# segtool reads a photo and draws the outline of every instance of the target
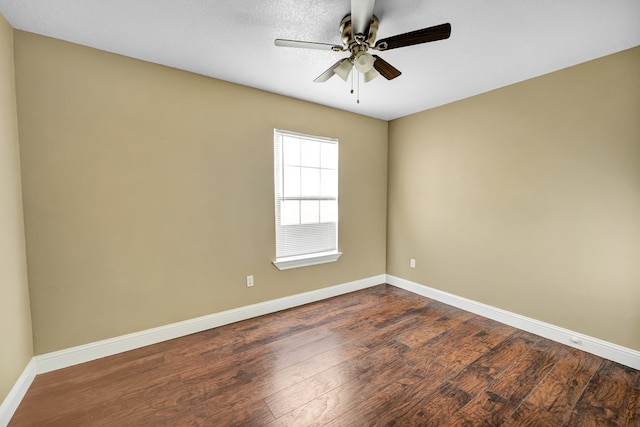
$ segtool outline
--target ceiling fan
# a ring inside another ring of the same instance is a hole
[[[440,40],[449,38],[451,31],[451,25],[447,23],[389,37],[376,42],[379,20],[373,13],[375,0],[351,0],[351,13],[345,16],[340,23],[340,31],[344,46],[332,44],[293,40],[275,39],[275,46],[326,50],[341,52],[350,52],[350,56],[338,61],[314,80],[314,82],[325,82],[335,74],[346,81],[353,67],[359,72],[363,74],[364,81],[368,82],[380,74],[389,81],[401,75],[400,71],[377,55],[372,55],[368,50],[383,51]]]

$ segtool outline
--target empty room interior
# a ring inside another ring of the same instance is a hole
[[[535,13],[523,2],[480,2],[476,5],[411,1],[252,2],[140,3],[9,1],[0,2],[0,424],[34,425],[461,425],[484,407],[483,425],[606,425],[640,425],[640,25],[640,7],[636,1],[545,3]],[[274,196],[274,129],[296,142],[320,136],[320,147],[336,146],[336,181],[334,202],[332,259],[284,268],[276,248],[284,210]],[[47,392],[55,398],[57,384],[74,384],[64,378],[96,377],[119,368],[127,379],[140,374],[142,364],[192,360],[201,382],[164,366],[154,367],[168,376],[159,395],[173,387],[188,390],[191,407],[182,406],[177,397],[158,410],[152,387],[129,419],[98,418],[111,403],[73,397],[76,424],[66,407],[45,415]],[[515,340],[530,346],[511,356],[472,393],[458,377]],[[389,357],[340,380],[295,403],[282,397],[328,373],[385,352]],[[507,396],[505,375],[543,347],[549,356],[529,389]],[[340,22],[351,10],[355,35],[362,5],[372,7],[379,38],[390,44],[353,38],[341,52]],[[560,414],[534,399],[573,359],[581,362],[562,382],[576,384]],[[393,35],[448,22],[451,32],[439,40],[395,49]],[[356,386],[359,375],[377,376],[388,380],[378,391],[343,393],[338,405],[313,412],[323,397]],[[202,370],[214,365],[213,347],[229,364],[215,385],[239,386],[220,399]],[[377,47],[371,69],[382,74],[366,84],[356,59]],[[334,44],[334,49],[301,49],[273,44],[276,38]],[[312,81],[333,62],[355,66],[344,82],[337,68],[328,68],[324,82]],[[618,386],[615,404],[598,394],[608,378]],[[277,361],[257,369],[247,354]],[[491,18],[505,24],[485,37]],[[243,402],[223,400],[252,389]],[[541,34],[520,34],[525,25]],[[579,24],[595,29],[578,35]],[[525,422],[526,414],[536,412],[537,420]],[[300,363],[296,377],[283,379]],[[309,369],[311,359],[325,365]]]

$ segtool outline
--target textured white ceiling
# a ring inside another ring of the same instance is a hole
[[[346,53],[274,47],[274,38],[281,38],[341,44],[338,23],[350,10],[350,0],[0,0],[0,12],[16,28],[297,98],[365,115],[388,120],[437,106],[640,45],[640,0],[377,0],[374,11],[381,21],[377,39],[447,22],[452,24],[452,36],[446,40],[378,53],[387,61],[403,72],[396,80],[388,81],[381,77],[360,86],[360,105],[349,91],[351,85],[335,76],[325,83],[312,83],[314,79]]]

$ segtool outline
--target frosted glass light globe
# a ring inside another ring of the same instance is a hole
[[[372,55],[367,52],[362,52],[357,55],[354,59],[354,64],[357,71],[361,73],[365,73],[369,72],[372,68],[375,60]]]

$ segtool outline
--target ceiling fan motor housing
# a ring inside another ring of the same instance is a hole
[[[348,47],[353,54],[353,46],[360,46],[364,44],[368,47],[373,45],[376,37],[379,25],[379,21],[376,15],[372,16],[369,27],[368,35],[354,35],[352,29],[351,14],[347,14],[341,21],[340,26],[340,31],[344,45]],[[361,40],[357,40],[358,36],[365,37]]]

